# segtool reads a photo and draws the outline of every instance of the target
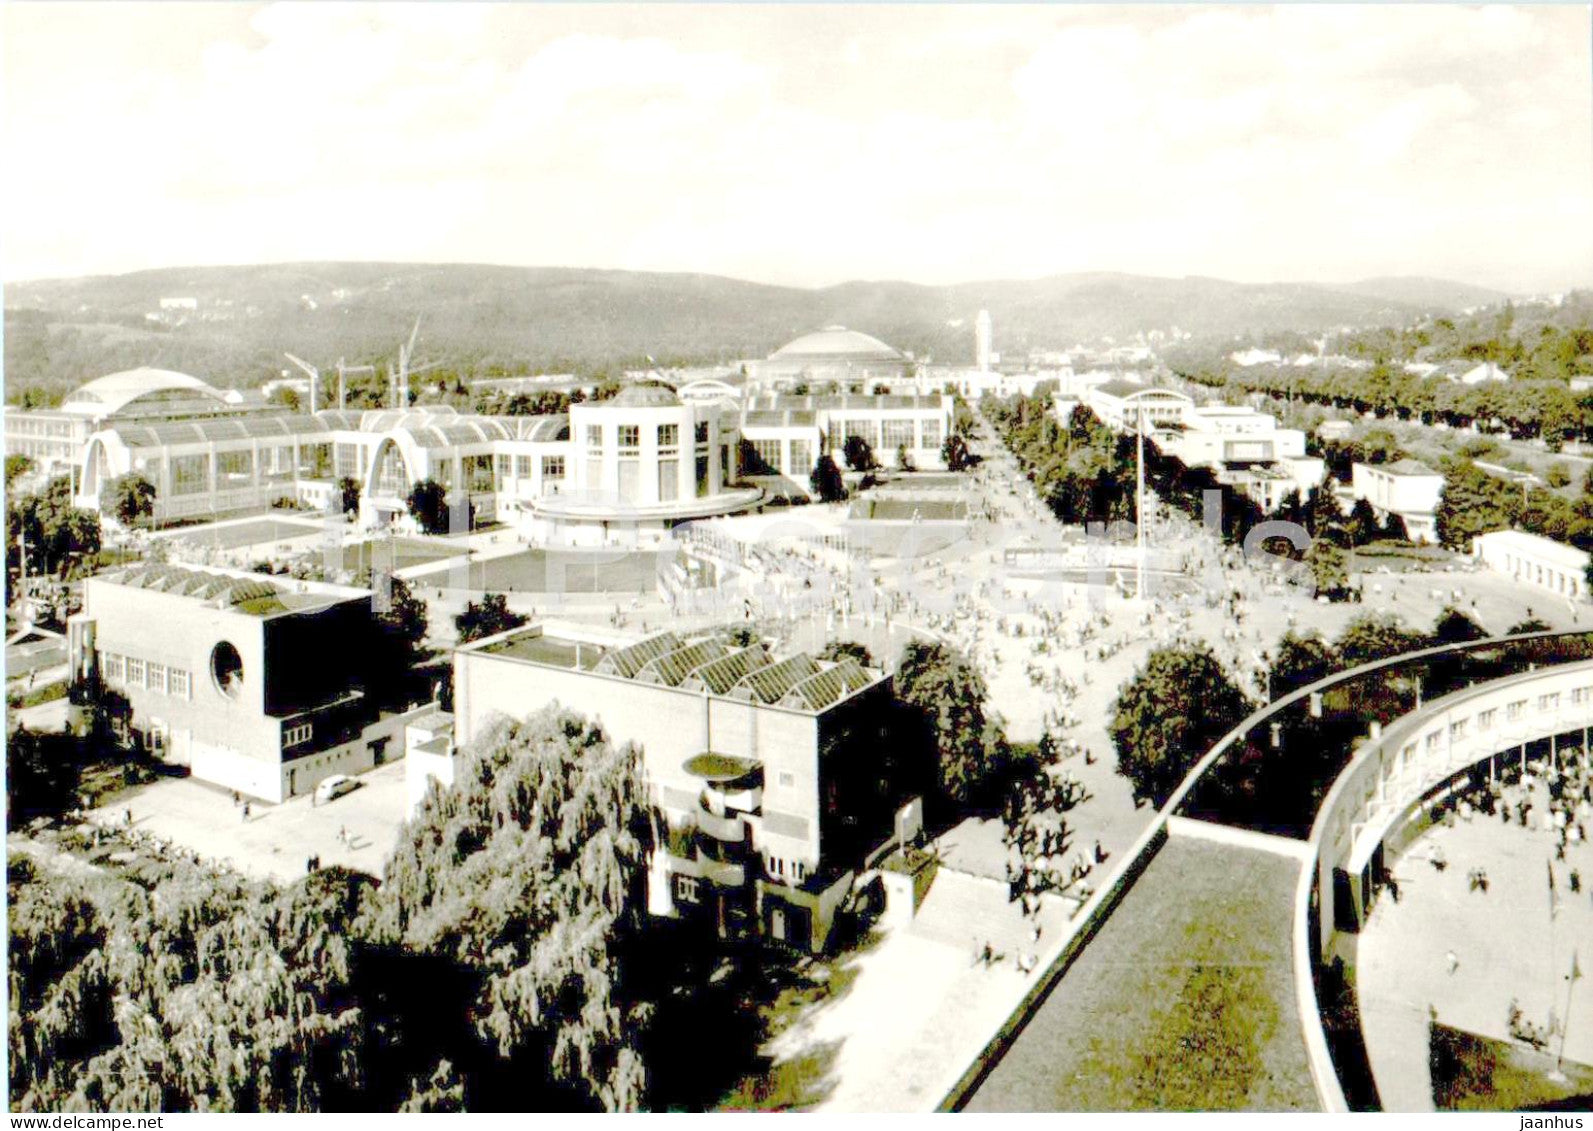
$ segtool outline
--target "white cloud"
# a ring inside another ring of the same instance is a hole
[[[98,9],[10,5],[6,10],[4,273],[9,279],[180,263],[312,258],[445,259],[714,271],[788,283],[889,276],[941,281],[1094,268],[1295,278],[1490,271],[1477,281],[1524,288],[1586,282],[1593,257],[1593,124],[1588,101],[1588,12],[1575,9],[1410,7],[1150,8],[725,8],[282,4],[254,10],[123,6],[151,46],[138,51],[121,24],[99,36]]]

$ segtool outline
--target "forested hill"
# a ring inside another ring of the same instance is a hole
[[[1207,278],[1174,279],[1098,273],[942,286],[857,281],[816,290],[773,286],[713,276],[560,268],[348,263],[299,264],[161,269],[124,275],[16,283],[6,287],[5,372],[8,400],[31,388],[52,397],[93,376],[141,364],[191,372],[222,386],[252,386],[280,371],[284,349],[320,364],[388,359],[418,314],[422,319],[420,355],[466,376],[498,372],[577,370],[589,374],[655,357],[661,363],[702,363],[761,356],[802,332],[833,323],[864,330],[920,357],[949,362],[971,362],[974,315],[983,307],[994,316],[996,348],[1010,355],[1174,327],[1203,336],[1403,323],[1424,312],[1482,300],[1493,292],[1430,280],[1372,280],[1355,285],[1242,284]],[[164,299],[195,299],[198,310],[165,310],[164,321],[149,321]]]

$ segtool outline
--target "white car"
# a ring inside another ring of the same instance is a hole
[[[347,775],[339,774],[334,774],[318,783],[315,790],[315,799],[317,803],[325,803],[337,798],[359,787],[359,782]]]

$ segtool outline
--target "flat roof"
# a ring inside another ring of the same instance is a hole
[[[512,634],[485,644],[479,648],[480,652],[507,656],[536,663],[575,670],[591,670],[607,651],[599,644],[574,641],[559,637],[545,635],[539,631]]]
[[[1292,950],[1294,902],[1302,861],[1280,854],[1174,835],[1160,850],[965,1104],[967,1111],[1320,1111],[1312,1080],[1296,998]]]

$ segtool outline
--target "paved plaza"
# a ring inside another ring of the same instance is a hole
[[[308,857],[319,855],[322,866],[341,865],[381,876],[408,810],[402,759],[358,776],[359,788],[325,804],[316,805],[311,796],[296,797],[277,805],[251,801],[247,820],[228,791],[188,778],[165,779],[123,790],[107,804],[88,814],[91,821],[121,825],[130,813],[132,827],[192,850],[202,857],[227,864],[252,877],[288,882],[305,875]]]
[[[1565,1056],[1584,1065],[1593,1065],[1593,844],[1569,845],[1565,862],[1554,860],[1555,834],[1477,814],[1450,827],[1433,826],[1393,864],[1400,899],[1381,895],[1357,944],[1356,977],[1363,1032],[1382,1104],[1388,1111],[1431,1111],[1434,1107],[1428,1059],[1429,1008],[1443,1024],[1507,1041],[1510,1002],[1517,1001],[1526,1019],[1540,1025],[1566,1017],[1567,981],[1574,949],[1584,977],[1576,983],[1565,1035]],[[1467,876],[1475,866],[1487,870],[1488,890],[1472,890]],[[1558,911],[1550,918],[1549,868],[1558,878]],[[1581,875],[1581,892],[1570,892],[1569,874],[1574,868]],[[1430,863],[1435,849],[1446,865],[1441,871]]]

